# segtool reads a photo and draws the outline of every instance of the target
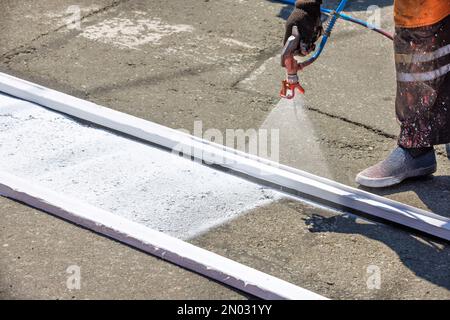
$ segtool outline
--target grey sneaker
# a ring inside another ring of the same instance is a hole
[[[400,147],[397,147],[386,159],[373,166],[368,168],[361,172],[356,177],[356,182],[363,186],[376,188],[392,186],[401,182],[407,178],[423,176],[429,175],[435,172],[437,167],[434,149],[430,151],[414,158],[407,150]]]

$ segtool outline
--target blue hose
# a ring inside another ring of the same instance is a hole
[[[341,1],[330,20],[319,45],[318,50],[316,50],[312,57],[303,62],[302,63],[303,68],[304,67],[310,64],[316,60],[319,57],[323,50],[331,34],[331,32],[334,27],[339,15],[344,8],[347,3],[348,0],[341,0]]]
[[[381,34],[392,40],[393,40],[393,36],[387,32],[378,28],[375,26],[362,20],[352,17],[343,13],[340,13],[339,16],[341,19],[355,23],[365,27]],[[333,14],[333,10],[328,9],[324,8],[321,8],[321,12],[327,14]],[[288,1],[292,1],[290,0],[285,0]]]
[[[341,0],[337,8],[334,10],[323,8],[321,8],[321,12],[332,16],[326,28],[323,36],[318,48],[310,58],[300,63],[301,67],[305,67],[313,62],[319,57],[323,50],[328,40],[338,18],[355,23],[377,32],[391,39],[393,39],[392,35],[362,20],[354,18],[350,16],[343,13],[342,12],[347,3],[348,0]],[[277,0],[280,2],[293,5],[295,4],[296,0]]]

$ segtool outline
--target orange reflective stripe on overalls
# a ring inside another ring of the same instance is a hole
[[[412,28],[430,25],[440,21],[450,14],[450,0],[394,0],[394,15],[396,26],[407,28]]]

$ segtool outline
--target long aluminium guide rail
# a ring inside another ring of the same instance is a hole
[[[365,214],[393,222],[445,240],[450,240],[450,219],[442,216],[351,187],[293,168],[207,141],[173,129],[83,100],[0,72],[0,91],[19,98],[36,103],[43,106],[149,142],[200,160],[211,165],[216,165],[250,177],[270,183],[288,190],[293,190],[333,204],[361,212]]]
[[[264,299],[288,299],[311,300],[322,300],[326,298],[308,290],[244,265],[237,262],[145,226],[104,210],[39,186],[0,170],[0,195],[17,200],[44,211],[112,238],[177,265],[196,272],[240,290]]]

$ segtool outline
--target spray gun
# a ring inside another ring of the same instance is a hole
[[[298,29],[295,25],[292,29],[291,36],[287,40],[283,48],[281,55],[281,66],[286,69],[287,76],[285,80],[282,80],[282,86],[280,92],[280,96],[284,98],[291,99],[295,96],[295,90],[297,89],[300,93],[304,94],[305,91],[299,82],[298,73],[301,69],[299,64],[295,58],[296,53],[298,48],[300,44],[300,39]]]
[[[300,40],[299,29],[295,26],[293,27],[291,35],[287,40],[283,48],[281,55],[281,66],[286,69],[286,79],[282,81],[282,86],[280,92],[280,97],[290,99],[294,98],[296,89],[303,94],[305,91],[299,82],[298,72],[315,61],[321,54],[331,34],[331,32],[338,18],[358,24],[379,33],[392,40],[393,36],[387,32],[377,27],[366,22],[347,15],[342,12],[348,0],[341,0],[337,8],[333,10],[321,8],[321,12],[329,17],[329,20],[324,28],[324,32],[320,43],[317,50],[309,58],[304,61],[300,62],[295,59],[298,49],[303,45]],[[296,0],[279,0],[282,2],[294,4]]]

